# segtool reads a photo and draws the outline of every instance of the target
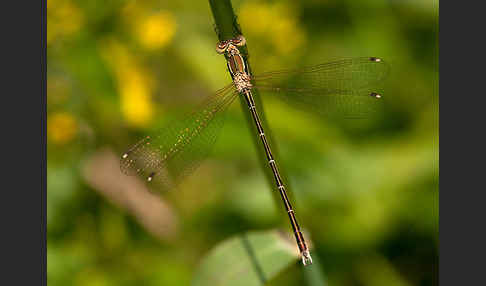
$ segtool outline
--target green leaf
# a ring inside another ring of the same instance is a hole
[[[196,273],[193,283],[194,286],[205,285],[243,285],[248,286],[259,285],[263,285],[269,280],[276,276],[280,272],[300,258],[294,245],[281,233],[276,230],[261,232],[251,232],[233,237],[223,242],[214,248],[203,260]]]

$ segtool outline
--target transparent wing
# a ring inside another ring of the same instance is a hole
[[[379,99],[382,95],[382,82],[389,72],[389,65],[380,58],[370,57],[345,59],[296,70],[285,70],[265,73],[251,77],[254,87],[264,93],[272,94],[287,100],[292,104],[300,105],[313,110],[323,115],[351,118],[361,118],[378,109],[381,104]]]
[[[181,179],[195,170],[210,151],[223,125],[225,110],[237,96],[232,84],[220,90],[213,96],[209,98],[193,113],[181,120],[172,122],[153,136],[148,136],[137,143],[122,155],[120,166],[122,172],[129,175],[139,174],[149,181],[156,181],[162,185],[161,187],[167,189],[173,188]]]

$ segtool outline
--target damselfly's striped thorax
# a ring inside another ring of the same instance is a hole
[[[246,41],[244,37],[240,35],[240,36],[234,39],[227,40],[222,42],[218,44],[216,49],[218,53],[226,55],[227,59],[227,63],[228,69],[232,77],[236,90],[240,93],[250,90],[252,86],[251,81],[250,75],[245,61],[237,47],[246,45]]]

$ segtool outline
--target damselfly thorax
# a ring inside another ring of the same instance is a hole
[[[235,86],[236,90],[240,93],[250,90],[252,86],[251,82],[251,78],[245,61],[237,47],[246,45],[246,41],[244,37],[240,35],[237,38],[224,41],[218,44],[216,49],[218,53],[226,55],[227,59],[227,65]]]

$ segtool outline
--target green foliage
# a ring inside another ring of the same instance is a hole
[[[292,241],[289,241],[276,231],[269,231],[260,233],[245,233],[229,239],[221,243],[206,256],[195,275],[195,279],[192,285],[196,286],[213,285],[244,285],[248,286],[259,285],[263,285],[287,267],[297,259],[299,259],[297,251],[293,248]]]

